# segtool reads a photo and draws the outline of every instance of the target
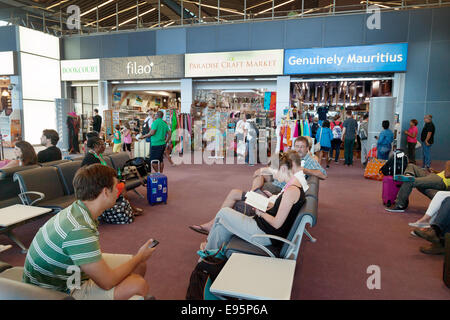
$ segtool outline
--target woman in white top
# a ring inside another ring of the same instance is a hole
[[[237,154],[238,158],[241,157],[245,157],[245,145],[244,138],[245,138],[247,134],[246,129],[246,118],[244,113],[241,113],[240,118],[236,125],[236,128],[235,132],[238,145],[237,146]]]

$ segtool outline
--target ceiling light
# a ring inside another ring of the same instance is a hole
[[[270,8],[264,10],[260,12],[259,12],[256,14],[254,15],[258,15],[264,13],[273,9],[275,9],[279,7],[283,6],[294,1],[295,0],[289,0],[285,2]]]
[[[136,16],[125,21],[119,24],[118,26],[121,26],[137,18],[137,17],[141,17],[157,9],[155,8],[153,8],[141,14],[138,15],[140,16]],[[113,29],[117,28],[115,27],[111,28]]]
[[[101,4],[97,7],[97,6],[81,14],[80,17],[82,17],[87,14],[88,14],[93,11],[104,6],[113,1],[114,0],[109,0]]]

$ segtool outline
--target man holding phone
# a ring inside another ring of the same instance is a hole
[[[97,218],[107,209],[114,205],[117,197],[116,187],[118,182],[115,170],[97,163],[79,169],[74,178],[73,183],[75,194],[77,201],[54,216],[36,234],[28,251],[24,267],[23,282],[68,293],[76,299],[101,300],[125,300],[137,296],[148,297],[149,286],[144,278],[146,270],[146,262],[155,249],[150,246],[154,239],[148,240],[138,251],[135,255],[106,254],[101,252],[99,240],[98,223]]]

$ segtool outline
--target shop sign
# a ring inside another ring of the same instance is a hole
[[[249,51],[227,52],[210,53],[188,54],[185,55],[185,68],[186,72],[185,76],[189,78],[198,77],[231,76],[251,76],[274,75],[281,75],[283,72],[283,50],[261,50],[259,51]]]
[[[101,80],[126,80],[149,79],[167,79],[184,78],[184,55],[161,55],[159,56],[147,56],[100,59],[100,76]]]
[[[12,51],[7,51],[5,52],[0,52],[0,76],[13,75],[15,75],[17,70],[16,65],[16,54]]]
[[[61,80],[64,81],[95,80],[100,80],[100,72],[99,59],[84,59],[80,60],[61,60]]]
[[[407,64],[407,55],[408,43],[398,43],[396,44],[390,44],[342,47],[302,49],[285,49],[284,68],[284,74],[312,74],[335,73],[375,72],[405,72]]]

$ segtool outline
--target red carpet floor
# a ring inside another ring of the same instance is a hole
[[[350,168],[332,164],[328,179],[320,184],[318,224],[309,230],[318,240],[315,244],[304,239],[298,258],[292,294],[293,299],[450,299],[450,291],[442,282],[443,256],[429,256],[419,252],[419,246],[427,244],[424,240],[412,237],[407,223],[414,221],[424,213],[430,200],[415,190],[410,198],[410,208],[406,214],[391,214],[384,211],[381,199],[381,182],[364,179],[359,163]],[[130,196],[134,204],[145,209],[145,214],[129,225],[100,225],[102,251],[112,253],[135,253],[146,240],[152,237],[159,240],[160,244],[154,254],[149,260],[146,278],[150,284],[152,294],[159,299],[184,299],[190,275],[198,259],[196,252],[205,237],[188,229],[189,225],[205,222],[214,216],[229,190],[233,188],[249,189],[251,182],[251,176],[256,167],[250,168],[243,165],[184,165],[175,167],[165,166],[169,184],[169,199],[167,205],[150,206],[131,191]],[[49,218],[43,218],[39,220],[16,229],[16,234],[28,246],[39,227]],[[16,265],[23,265],[25,256],[15,244],[12,248],[0,254],[0,260]],[[377,265],[381,270],[381,290],[368,290],[366,283],[368,278],[367,267]],[[0,235],[0,244],[13,244],[6,236]],[[141,193],[145,194],[146,189],[140,188]]]

